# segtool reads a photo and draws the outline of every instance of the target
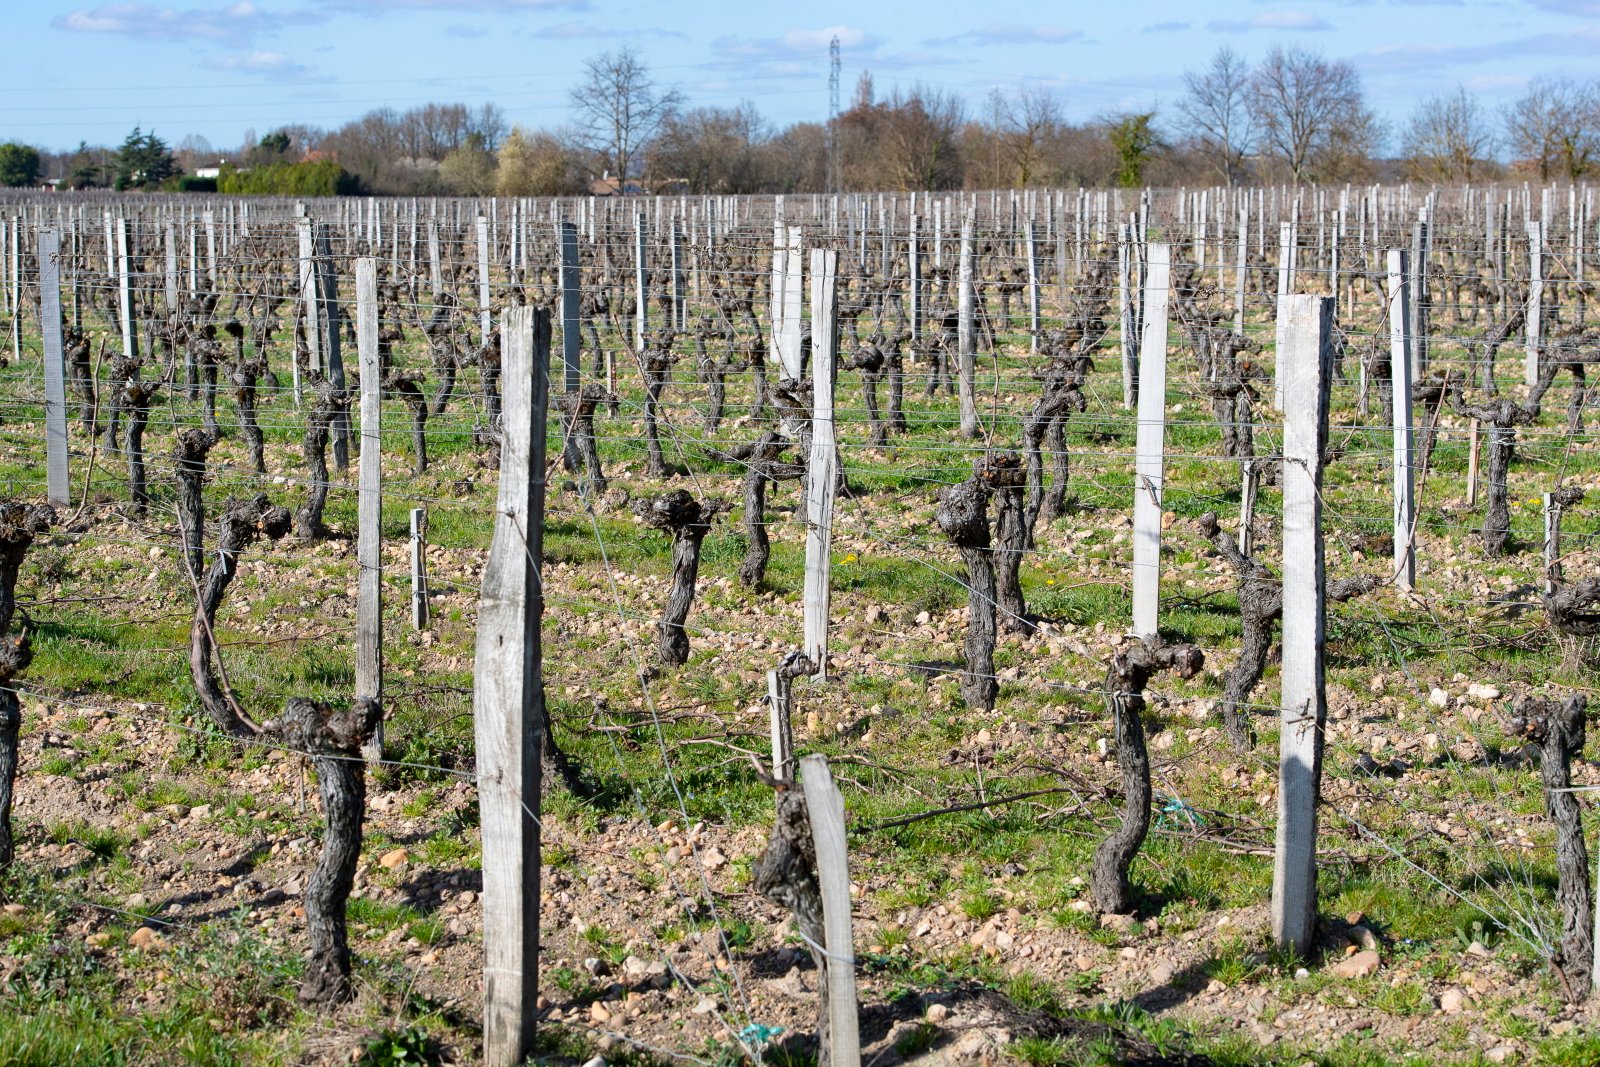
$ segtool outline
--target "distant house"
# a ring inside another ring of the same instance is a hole
[[[622,195],[645,195],[649,191],[637,181],[630,180],[624,184],[608,173],[601,177],[591,180],[589,187],[590,195],[598,197],[608,197]]]
[[[195,168],[194,176],[203,179],[216,179],[220,177],[222,167],[228,163],[225,159],[220,159],[217,164]]]

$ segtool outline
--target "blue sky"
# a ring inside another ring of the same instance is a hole
[[[375,107],[441,102],[498,103],[513,123],[554,128],[569,120],[568,93],[588,56],[626,44],[638,49],[662,82],[678,86],[692,104],[731,105],[748,98],[775,124],[827,117],[827,41],[841,38],[845,104],[861,70],[871,70],[880,91],[918,81],[961,94],[976,111],[991,88],[1036,85],[1052,88],[1074,120],[1131,108],[1171,113],[1185,68],[1199,65],[1224,43],[1254,59],[1274,43],[1299,44],[1354,63],[1378,112],[1397,124],[1426,96],[1463,84],[1495,105],[1514,98],[1535,75],[1600,76],[1600,0],[1220,0],[1211,3],[995,4],[934,0],[911,3],[647,3],[613,0],[175,0],[172,6],[135,0],[96,3],[11,0],[4,15],[8,76],[0,90],[0,138],[65,149],[81,140],[117,144],[136,123],[174,143],[193,132],[224,148],[291,121],[332,128]]]

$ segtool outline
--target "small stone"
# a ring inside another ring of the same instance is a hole
[[[1378,953],[1374,951],[1361,951],[1334,965],[1330,972],[1337,977],[1354,979],[1369,976],[1378,970],[1381,962]]]
[[[1485,1053],[1485,1057],[1490,1061],[1496,1063],[1500,1063],[1505,1062],[1515,1054],[1515,1049],[1508,1045],[1501,1045],[1490,1049]]]
[[[868,625],[873,626],[885,625],[888,621],[888,613],[880,606],[874,605],[869,607],[866,613],[866,621]]]
[[[702,997],[696,1004],[692,1010],[695,1015],[706,1015],[715,1012],[718,1006],[714,997]]]
[[[1117,933],[1126,935],[1137,931],[1141,925],[1133,916],[1109,913],[1101,915],[1099,922],[1101,927],[1112,930]]]
[[[1130,946],[1122,949],[1119,954],[1121,958],[1129,960],[1136,959],[1138,955],[1137,950]]]
[[[127,898],[125,902],[126,909],[135,910],[143,908],[148,905],[148,900],[144,893],[134,893]]]
[[[980,730],[976,736],[976,743],[980,745],[987,745],[991,743],[992,739],[992,733],[986,728]]]
[[[387,869],[393,870],[408,864],[410,859],[408,851],[404,848],[398,848],[382,854],[379,859],[379,865]]]
[[[591,1004],[589,1013],[591,1022],[597,1025],[603,1025],[607,1023],[611,1020],[611,1014],[599,1000]]]
[[[606,1067],[607,1062],[603,1057],[595,1056],[583,1064],[582,1067]]]
[[[1492,957],[1493,953],[1483,945],[1480,941],[1473,940],[1465,950],[1466,955],[1484,958]]]
[[[1296,970],[1294,976],[1296,980],[1303,980],[1310,977],[1310,973],[1308,969],[1302,967]]]
[[[728,859],[717,847],[712,847],[705,850],[701,855],[703,865],[707,870],[714,871],[726,866]]]
[[[1498,699],[1501,694],[1499,689],[1492,685],[1480,683],[1473,683],[1468,687],[1467,694],[1471,698],[1484,701],[1492,701]]]
[[[85,939],[87,944],[93,947],[102,947],[108,944],[112,940],[112,935],[108,932],[99,932],[90,935]]]
[[[1149,980],[1152,985],[1162,986],[1168,984],[1172,979],[1175,970],[1170,964],[1160,963],[1151,969],[1149,973]]]
[[[916,625],[921,626],[927,625],[932,620],[928,611],[921,611],[915,618]]]
[[[162,555],[162,549],[158,546],[152,546],[148,552],[148,557],[152,560],[160,559]]]
[[[1207,985],[1204,992],[1209,995],[1213,995],[1224,991],[1228,987],[1220,980],[1216,979],[1212,979]]]
[[[1440,1010],[1447,1014],[1454,1014],[1460,1012],[1466,1004],[1466,993],[1461,989],[1453,987],[1445,990],[1440,996],[1439,1001]]]
[[[189,809],[188,816],[191,820],[196,820],[205,818],[209,816],[211,812],[211,806],[208,804],[200,804]]]
[[[135,949],[143,951],[158,951],[165,946],[164,940],[151,928],[147,926],[141,926],[130,935],[128,941],[129,946]]]
[[[1363,925],[1357,924],[1350,929],[1347,934],[1351,941],[1362,950],[1375,953],[1379,952],[1381,946],[1376,934],[1369,928]]]
[[[1441,709],[1447,707],[1450,701],[1450,697],[1445,690],[1438,688],[1433,688],[1430,692],[1428,700],[1430,704]]]
[[[950,1010],[947,1005],[940,1003],[936,1003],[929,1006],[926,1012],[926,1017],[929,1022],[936,1024],[942,1024],[950,1017]]]
[[[3,906],[4,913],[10,915],[18,915],[26,912],[26,906],[15,903],[9,903]]]

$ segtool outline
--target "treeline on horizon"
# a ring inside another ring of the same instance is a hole
[[[607,191],[716,194],[1066,186],[1123,186],[1284,182],[1471,181],[1506,177],[1578,180],[1600,167],[1600,82],[1540,78],[1513,104],[1493,110],[1462,87],[1424,100],[1402,125],[1391,129],[1372,111],[1354,67],[1307,50],[1277,46],[1254,65],[1228,47],[1184,75],[1184,92],[1168,110],[1118,113],[1079,123],[1067,121],[1061,97],[1043,88],[995,91],[976,109],[948,91],[917,83],[878,94],[870,73],[862,73],[848,108],[832,121],[772,126],[749,101],[732,108],[691,106],[679,91],[657,85],[637,53],[627,48],[593,57],[570,95],[573,123],[551,131],[512,126],[497,105],[430,104],[403,111],[379,108],[333,130],[290,124],[222,153],[203,138],[188,136],[174,147],[137,127],[119,148],[80,146],[72,152],[52,153],[18,143],[0,144],[0,185],[23,186],[54,178],[65,188],[149,189],[310,196],[353,194],[555,196]],[[197,178],[195,169],[219,165],[217,178]]]

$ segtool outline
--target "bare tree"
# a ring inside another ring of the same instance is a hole
[[[879,149],[890,183],[902,189],[937,189],[957,187],[962,180],[958,138],[963,116],[963,104],[956,94],[916,84],[908,92],[894,91],[886,106]]]
[[[1186,94],[1179,102],[1179,110],[1189,123],[1193,138],[1202,156],[1230,186],[1247,175],[1246,160],[1255,140],[1255,123],[1250,104],[1251,73],[1243,56],[1227,46],[1218,49],[1205,68],[1184,72]]]
[[[653,181],[666,180],[684,183],[691,193],[743,194],[758,191],[764,179],[761,150],[771,136],[769,126],[751,101],[744,101],[736,108],[701,107],[667,116],[649,153],[648,171]]]
[[[996,90],[991,94],[991,104],[995,117],[995,139],[998,153],[1003,154],[1009,166],[1005,180],[1023,188],[1047,178],[1044,173],[1047,148],[1065,126],[1059,99],[1050,90],[1032,86],[1008,95]]]
[[[1259,130],[1262,154],[1283,168],[1294,182],[1332,178],[1352,161],[1367,161],[1381,134],[1377,120],[1365,103],[1358,74],[1348,62],[1329,60],[1305,49],[1274,46],[1252,76],[1249,91],[1249,110]]]
[[[649,76],[648,68],[633,48],[626,46],[614,52],[602,53],[586,62],[584,79],[570,94],[587,146],[600,155],[624,189],[633,162],[683,100],[676,90],[658,88]]]
[[[1453,94],[1432,96],[1420,104],[1408,123],[1403,150],[1409,176],[1424,181],[1470,180],[1479,175],[1490,160],[1494,139],[1477,99],[1458,86]]]
[[[1600,152],[1600,94],[1595,85],[1576,82],[1570,79],[1539,78],[1531,83],[1527,92],[1507,109],[1505,116],[1507,136],[1515,161],[1537,171],[1539,178],[1546,181],[1554,178],[1579,179],[1591,171]]]

